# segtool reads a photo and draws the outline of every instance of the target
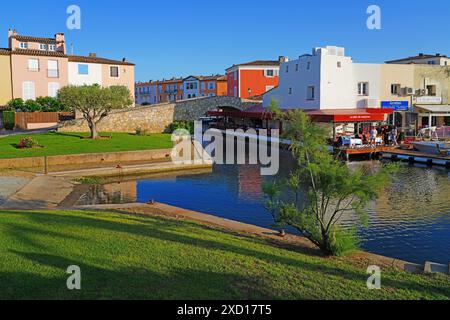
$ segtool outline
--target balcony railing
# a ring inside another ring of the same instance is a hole
[[[47,69],[47,77],[50,78],[59,78],[59,70],[55,69]]]

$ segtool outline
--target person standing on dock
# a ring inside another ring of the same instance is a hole
[[[376,146],[376,140],[378,133],[378,131],[376,127],[375,128],[374,126],[370,132],[370,143],[372,146]]]
[[[393,127],[390,133],[390,138],[392,145],[397,146],[398,146],[398,130],[396,126],[393,126]]]

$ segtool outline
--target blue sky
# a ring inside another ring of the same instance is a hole
[[[57,32],[65,32],[68,44],[73,43],[75,54],[86,54],[94,52],[103,57],[119,59],[125,57],[136,64],[136,80],[144,80],[203,74],[223,73],[225,69],[233,64],[259,59],[276,59],[280,54],[294,58],[301,54],[309,53],[312,47],[324,45],[346,46],[347,52],[356,62],[382,62],[386,60],[412,55],[420,52],[450,54],[450,43],[448,36],[450,29],[450,0],[436,0],[428,5],[424,1],[392,0],[316,0],[312,1],[300,0],[145,0],[18,0],[0,2],[0,47],[7,47],[7,31],[9,27],[17,29],[20,34],[40,36],[52,36]],[[380,5],[382,12],[382,30],[370,30],[366,28],[367,7],[372,4]],[[68,30],[66,26],[66,8],[73,3],[81,8],[82,30]]]

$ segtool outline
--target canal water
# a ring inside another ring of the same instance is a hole
[[[369,223],[368,227],[358,227],[358,232],[362,241],[362,248],[367,251],[416,263],[423,263],[429,261],[448,264],[450,260],[450,170],[404,165],[403,170],[395,175],[392,183],[386,187],[377,201],[368,206]],[[273,221],[263,204],[262,184],[269,179],[261,177],[259,166],[247,165],[222,165],[214,167],[213,172],[148,178],[93,187],[80,199],[79,204],[89,204],[139,202],[146,202],[152,199],[172,205],[264,227],[273,227]],[[351,227],[359,225],[357,218],[349,215],[342,220],[342,226]],[[278,178],[286,176],[290,171],[290,161],[284,159]],[[348,165],[378,167],[379,162],[357,162]]]

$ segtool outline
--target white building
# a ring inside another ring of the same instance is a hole
[[[70,85],[82,86],[83,85],[90,85],[97,84],[101,86],[103,82],[102,79],[102,65],[100,64],[89,63],[79,62],[70,62],[69,60],[68,67],[68,80]]]
[[[332,46],[313,48],[313,53],[300,56],[297,60],[293,60],[283,63],[280,68],[280,75],[279,86],[264,95],[264,107],[268,106],[272,98],[276,99],[281,109],[294,109],[298,108],[310,110],[324,109],[328,110],[335,109],[380,108],[380,95],[381,65],[373,64],[360,64],[354,63],[351,57],[346,56],[344,48]]]

